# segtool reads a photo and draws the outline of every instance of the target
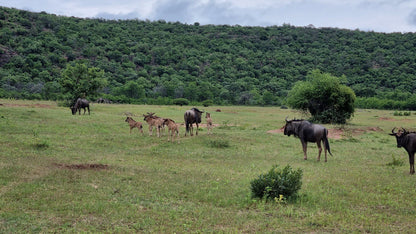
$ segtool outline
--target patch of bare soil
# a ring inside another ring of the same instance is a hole
[[[395,119],[386,117],[379,117],[379,120],[386,121],[395,121]]]
[[[54,163],[53,165],[59,168],[63,169],[67,169],[84,170],[104,170],[109,169],[109,166],[105,164],[60,164]]]
[[[328,138],[333,139],[342,139],[343,133],[344,135],[344,130],[342,129],[337,129],[333,128],[335,129],[328,129]]]
[[[328,129],[328,138],[338,140],[343,138],[349,135],[352,136],[357,136],[367,132],[379,132],[383,131],[381,128],[377,127],[368,127],[364,129],[354,129],[348,130],[340,128],[336,128]],[[266,132],[268,133],[272,133],[274,134],[279,133],[283,133],[284,131],[284,127],[282,127],[282,128],[274,130],[270,130]]]
[[[284,127],[283,127],[279,129],[271,130],[267,131],[267,133],[274,133],[272,134],[279,133],[283,133],[284,131]]]

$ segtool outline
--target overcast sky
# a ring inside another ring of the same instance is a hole
[[[265,26],[289,24],[296,26],[304,26],[313,25],[318,28],[323,27],[329,27],[368,31],[385,32],[416,32],[416,0],[0,0],[0,6],[10,7],[37,12],[43,11],[59,15],[87,18],[95,18],[118,19],[161,20],[191,24],[198,22],[202,24],[254,26]]]

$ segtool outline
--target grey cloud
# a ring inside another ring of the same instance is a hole
[[[160,4],[155,8],[154,13],[151,18],[154,20],[162,19],[168,21],[174,22],[178,21],[184,23],[191,23],[198,22],[202,24],[226,24],[233,25],[237,24],[246,25],[253,23],[254,19],[247,11],[242,9],[232,8],[231,5],[226,3],[227,2],[220,3],[213,1],[208,1],[207,3],[201,4],[193,0],[183,0],[181,1],[167,1]]]
[[[194,6],[194,1],[190,0],[191,1],[187,0],[183,1],[165,1],[157,5],[152,14],[151,17],[154,20],[164,20],[172,22],[177,22],[175,21],[183,22],[187,22],[191,20],[192,20],[192,9]]]
[[[416,9],[414,9],[409,15],[407,18],[407,20],[412,26],[416,26]]]
[[[113,14],[105,12],[100,12],[102,13],[98,13],[94,18],[101,18],[105,19],[116,20],[121,19],[119,20],[134,19],[140,19],[140,17],[139,13],[135,12],[132,12],[124,14]]]

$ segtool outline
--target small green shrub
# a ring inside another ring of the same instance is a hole
[[[223,121],[222,123],[223,124],[218,127],[220,129],[227,129],[227,130],[231,129],[231,126],[228,124],[230,124],[230,120],[225,120],[227,121]]]
[[[386,165],[389,166],[393,167],[398,166],[402,166],[404,165],[403,160],[402,162],[399,158],[398,160],[395,156],[392,156],[392,162],[387,163]]]
[[[178,98],[173,100],[173,104],[182,106],[185,105],[189,105],[189,100],[185,98]]]
[[[285,168],[281,169],[275,164],[269,172],[265,174],[261,174],[256,180],[251,181],[251,186],[252,196],[256,198],[261,198],[265,197],[267,199],[278,199],[282,197],[288,198],[296,196],[298,191],[301,187],[302,183],[301,180],[303,172],[301,169],[293,170],[288,164]]]
[[[202,103],[203,106],[206,107],[211,106],[215,103],[211,100],[209,98],[208,100],[204,100]]]
[[[208,144],[209,144],[210,147],[215,148],[228,148],[230,145],[229,141],[224,139],[220,139],[216,140],[210,140]]]
[[[395,116],[410,116],[411,115],[411,111],[406,111],[402,112],[400,111],[396,111],[392,114]]]
[[[38,142],[33,144],[33,146],[34,148],[39,150],[46,149],[49,147],[49,142],[45,140]]]

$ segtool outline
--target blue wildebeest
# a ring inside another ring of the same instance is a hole
[[[190,133],[190,135],[193,136],[193,123],[197,124],[196,125],[196,135],[198,135],[198,131],[199,123],[201,123],[201,113],[202,115],[203,111],[201,111],[196,108],[192,108],[191,110],[187,110],[184,115],[184,119],[186,127],[185,136],[186,136],[189,131]]]
[[[323,126],[317,124],[313,124],[308,121],[304,120],[295,120],[297,119],[289,120],[285,119],[286,123],[284,127],[284,134],[289,136],[293,134],[294,136],[299,138],[302,144],[304,155],[304,160],[307,160],[307,142],[316,142],[319,149],[318,161],[320,161],[321,152],[322,152],[321,142],[325,143],[324,144],[325,152],[325,162],[327,162],[327,150],[332,157],[327,136],[329,131]]]
[[[72,114],[75,115],[78,110],[80,116],[81,111],[81,107],[84,111],[84,114],[85,116],[86,108],[88,109],[88,114],[90,114],[89,102],[85,99],[78,98],[74,105],[70,107],[72,111]]]
[[[416,151],[416,132],[408,132],[404,129],[397,131],[399,132],[394,132],[395,128],[393,128],[392,131],[391,136],[395,136],[397,141],[397,146],[398,148],[402,147],[407,151],[409,158],[410,170],[410,174],[415,174],[414,161],[414,155]]]

